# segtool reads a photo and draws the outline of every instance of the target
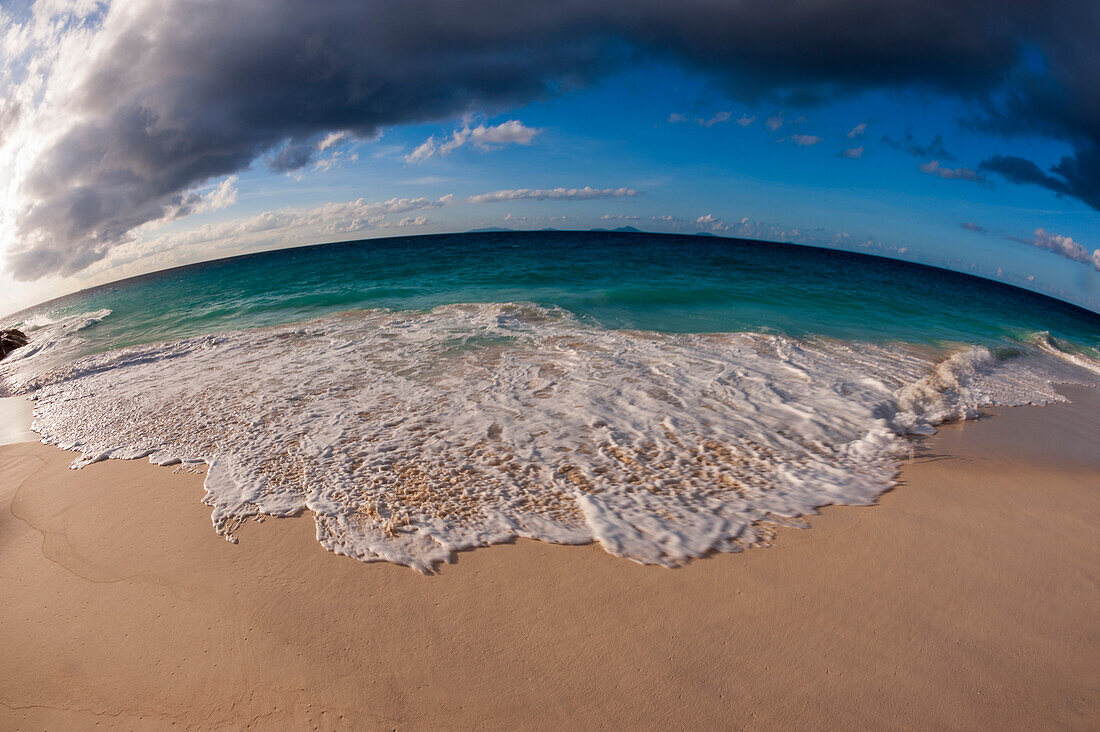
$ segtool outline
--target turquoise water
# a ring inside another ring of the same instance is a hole
[[[300,321],[354,309],[425,310],[448,303],[523,302],[559,306],[605,327],[673,332],[767,332],[799,337],[815,335],[880,342],[1000,344],[1044,331],[1090,350],[1100,346],[1100,316],[1026,291],[965,275],[891,260],[822,249],[715,238],[596,232],[505,232],[382,239],[284,250],[216,261],[162,272],[82,292],[8,318],[17,321],[44,312],[59,315],[109,309],[113,315],[85,332],[90,351],[182,338],[198,334]]]
[[[740,551],[756,542],[758,523],[811,513],[824,504],[868,504],[891,485],[913,435],[929,435],[943,422],[977,417],[986,406],[1054,403],[1061,383],[1100,385],[1100,316],[1053,300],[960,274],[856,254],[728,239],[611,233],[511,232],[378,240],[278,251],[175,269],[83,292],[19,314],[31,342],[0,362],[0,394],[34,398],[35,430],[45,442],[80,452],[74,467],[110,458],[206,465],[205,489],[214,528],[231,540],[239,523],[254,516],[313,515],[321,545],[364,561],[389,561],[429,572],[456,551],[524,537],[564,543],[598,541],[608,552],[640,562],[675,565],[711,551]]]

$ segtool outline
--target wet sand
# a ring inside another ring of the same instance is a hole
[[[134,461],[109,461],[71,472],[73,454],[29,442],[0,448],[0,729],[82,728],[506,728],[836,728],[1093,728],[1100,720],[1100,391],[1066,388],[1075,404],[998,410],[993,418],[946,427],[903,467],[900,486],[871,507],[827,507],[808,530],[780,529],[771,548],[705,558],[675,570],[642,566],[605,554],[598,546],[566,547],[527,541],[463,553],[433,577],[384,563],[367,565],[327,553],[315,542],[309,517],[247,524],[234,546],[213,533],[199,475]]]

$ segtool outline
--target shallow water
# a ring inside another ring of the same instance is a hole
[[[598,540],[610,552],[639,561],[673,565],[712,550],[736,551],[756,541],[759,522],[796,517],[827,504],[868,504],[890,486],[910,435],[928,434],[944,420],[969,418],[985,405],[1056,402],[1053,382],[1100,383],[1100,316],[1001,285],[922,267],[823,250],[705,238],[560,232],[429,237],[299,249],[215,262],[97,288],[17,316],[34,342],[0,364],[0,390],[36,399],[36,429],[46,441],[83,452],[76,466],[111,457],[208,463],[206,486],[216,529],[230,538],[245,517],[312,512],[322,545],[365,561],[386,560],[428,571],[456,550],[523,536],[568,543]]]

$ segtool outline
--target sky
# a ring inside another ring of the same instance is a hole
[[[577,229],[631,227],[646,231],[711,234],[842,248],[942,266],[1020,285],[1100,312],[1100,4],[1092,0],[791,0],[772,2],[558,0],[407,0],[403,2],[272,0],[17,1],[0,4],[0,314],[104,282],[197,261],[301,244],[500,227]]]

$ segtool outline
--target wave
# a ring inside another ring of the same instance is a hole
[[[207,463],[205,486],[215,529],[231,541],[242,520],[312,512],[319,541],[329,550],[365,561],[390,561],[428,572],[459,550],[524,537],[562,543],[598,542],[611,553],[645,563],[676,565],[711,551],[738,551],[758,541],[760,523],[805,515],[826,504],[867,505],[892,485],[908,435],[930,433],[943,421],[973,417],[984,405],[1059,402],[1052,382],[1100,383],[1096,376],[1060,358],[1055,364],[1040,345],[1002,354],[983,347],[960,347],[939,359],[926,349],[752,333],[674,334],[604,329],[556,308],[516,303],[449,305],[426,312],[360,311],[300,324],[225,333],[86,356],[57,367],[22,358],[0,376],[36,401],[35,430],[48,442],[83,453],[73,467],[109,458],[148,458],[156,464]]]
[[[30,338],[28,344],[11,352],[0,364],[0,397],[6,397],[34,390],[37,377],[70,361],[82,351],[87,344],[80,333],[110,316],[112,311],[108,309],[55,317],[40,314],[16,325]]]
[[[1045,353],[1079,368],[1100,375],[1100,363],[1094,355],[1090,355],[1062,340],[1054,337],[1048,332],[1044,331],[1033,335],[1031,340],[1038,349]]]

